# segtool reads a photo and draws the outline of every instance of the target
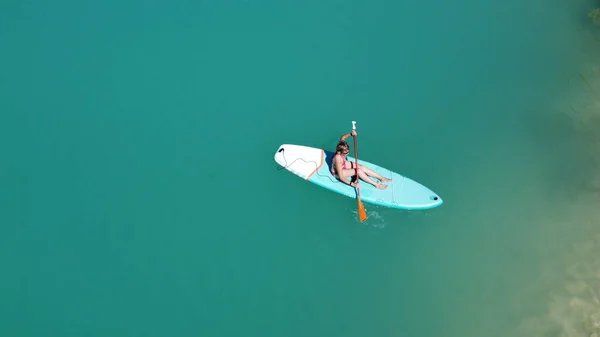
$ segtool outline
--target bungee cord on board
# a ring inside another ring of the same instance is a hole
[[[300,157],[288,164],[288,162],[286,158],[285,157],[285,151],[283,148],[278,151],[282,153],[282,157],[285,163],[285,165],[283,166],[279,166],[277,169],[278,171],[289,167],[295,163],[296,161],[300,160],[308,164],[310,163],[314,163],[316,169],[318,166],[320,164],[313,160],[307,160],[303,158]],[[341,183],[341,182],[330,175],[324,175],[317,171],[316,173],[318,176],[325,177],[334,183]]]

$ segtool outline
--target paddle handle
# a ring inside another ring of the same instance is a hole
[[[356,130],[356,121],[352,121],[352,129],[355,130]]]

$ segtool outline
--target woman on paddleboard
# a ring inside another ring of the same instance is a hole
[[[339,142],[336,147],[336,152],[332,160],[332,174],[338,177],[339,180],[344,183],[354,187],[359,187],[359,181],[355,181],[353,182],[347,179],[347,177],[355,177],[356,173],[356,163],[351,161],[347,160],[347,156],[349,153],[349,144],[344,140],[350,137],[354,137],[357,135],[355,130],[351,130],[353,132],[342,135]],[[385,189],[389,185],[381,184],[392,180],[382,176],[365,166],[358,164],[358,175],[360,179],[380,189]],[[373,177],[383,183],[378,183],[372,180],[370,177]]]

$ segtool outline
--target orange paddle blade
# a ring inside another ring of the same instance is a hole
[[[361,200],[359,198],[358,203],[358,208],[359,218],[361,222],[365,221],[367,218],[366,210],[365,209],[363,204]]]

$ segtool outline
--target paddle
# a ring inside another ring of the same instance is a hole
[[[359,218],[361,222],[366,221],[367,217],[366,211],[362,202],[360,198],[360,188],[357,187],[356,190],[357,191],[358,209]],[[355,160],[356,182],[359,183],[360,177],[359,179],[358,172],[358,161],[357,140],[357,136],[354,136],[354,142]],[[356,130],[356,121],[352,121],[352,125],[353,130]]]

